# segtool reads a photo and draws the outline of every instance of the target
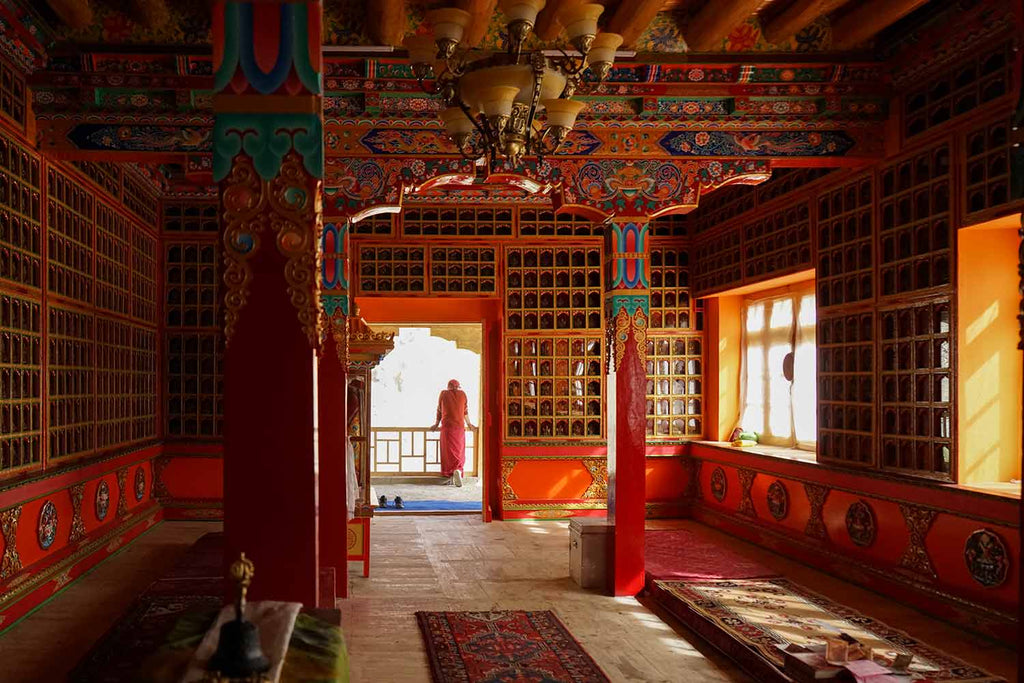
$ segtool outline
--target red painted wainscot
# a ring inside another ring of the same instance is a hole
[[[223,520],[223,445],[218,442],[202,443],[183,441],[164,443],[162,454],[154,460],[155,477],[155,495],[164,507],[164,520]]]
[[[53,596],[79,576],[123,547],[163,519],[163,511],[153,492],[153,463],[162,446],[155,444],[92,462],[86,465],[7,483],[0,490],[0,558],[0,633]]]
[[[1007,642],[1016,643],[1020,550],[1019,499],[980,492],[949,484],[915,482],[857,473],[812,462],[765,455],[705,442],[690,444],[689,467],[699,483],[692,491],[691,516],[697,520],[886,595],[957,624]],[[1004,575],[988,587],[972,577],[965,555],[974,533],[986,530],[1002,539],[1009,562]]]

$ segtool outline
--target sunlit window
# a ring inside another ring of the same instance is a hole
[[[743,310],[742,407],[740,426],[742,430],[759,434],[759,442],[771,445],[795,447],[813,450],[816,442],[815,299],[813,292],[773,297],[748,301]]]

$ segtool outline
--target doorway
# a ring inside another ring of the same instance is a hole
[[[369,459],[373,502],[377,504],[374,514],[480,514],[483,504],[483,442],[481,424],[483,389],[483,331],[481,323],[375,324],[376,330],[394,333],[395,347],[373,371],[370,410]],[[465,458],[459,487],[442,474],[441,431],[430,429],[435,420],[439,394],[452,378],[458,380],[467,397],[467,416],[474,428],[465,430]]]

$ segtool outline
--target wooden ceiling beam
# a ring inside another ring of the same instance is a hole
[[[796,0],[778,15],[763,25],[762,31],[765,38],[769,43],[778,44],[784,42],[794,36],[801,30],[812,23],[819,17],[829,14],[850,0]]]
[[[93,23],[93,14],[92,9],[88,0],[47,0],[47,3],[60,20],[69,27],[73,29],[82,29],[87,27]]]
[[[762,5],[764,0],[712,0],[701,9],[686,28],[684,35],[688,49],[692,52],[704,52],[715,48],[730,32],[744,21]]]
[[[376,0],[366,4],[368,10],[367,21],[370,36],[375,44],[396,46],[401,45],[408,29],[406,4],[405,0]]]
[[[608,31],[623,35],[623,47],[631,47],[644,32],[665,4],[664,0],[623,0],[610,21],[606,27]]]
[[[133,0],[129,9],[129,14],[133,20],[148,29],[156,29],[166,25],[170,20],[170,13],[167,5],[166,0]]]
[[[485,35],[496,9],[498,0],[461,0],[459,6],[471,15],[471,21],[463,39],[464,46],[472,48],[478,47]]]
[[[566,8],[584,1],[582,0],[548,0],[543,10],[539,13],[534,32],[541,41],[548,42],[554,41],[562,31],[563,27],[560,21],[561,12]]]
[[[842,15],[832,26],[832,48],[838,50],[851,49],[861,45],[876,34],[927,2],[927,0],[867,0],[858,3],[847,13]]]

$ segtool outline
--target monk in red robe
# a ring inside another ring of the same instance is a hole
[[[459,381],[453,379],[448,382],[447,389],[442,391],[439,397],[435,422],[430,429],[435,430],[440,426],[440,461],[442,475],[449,479],[444,483],[462,486],[462,477],[465,460],[465,428],[475,429],[468,418],[468,404],[466,394],[461,390]]]

